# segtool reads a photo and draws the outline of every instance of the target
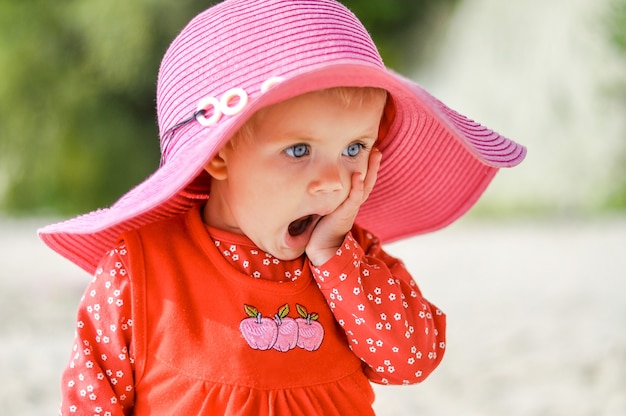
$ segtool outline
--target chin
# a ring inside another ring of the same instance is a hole
[[[282,261],[289,261],[294,260],[300,257],[305,253],[304,249],[296,251],[295,252],[292,248],[291,250],[281,250],[280,252],[276,253],[269,252],[271,255],[278,259]]]

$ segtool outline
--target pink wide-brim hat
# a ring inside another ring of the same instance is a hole
[[[209,178],[204,171],[205,165],[254,112],[261,108],[307,92],[339,86],[378,87],[388,91],[388,130],[378,145],[383,157],[375,188],[360,210],[357,222],[386,242],[442,228],[461,216],[475,203],[500,168],[516,166],[526,156],[524,147],[451,110],[413,82],[387,69],[367,31],[353,14],[338,2],[331,0],[227,0],[197,15],[175,39],[163,58],[158,77],[157,108],[162,157],[160,168],[110,207],[40,229],[38,234],[46,244],[91,274],[108,250],[112,249],[123,232],[184,212],[209,197]]]

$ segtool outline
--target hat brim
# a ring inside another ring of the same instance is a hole
[[[42,228],[38,234],[47,245],[88,272],[93,273],[106,251],[112,249],[122,233],[186,211],[196,204],[208,199],[209,179],[203,168],[248,118],[261,108],[310,91],[342,86],[377,87],[388,90],[394,117],[379,145],[383,156],[377,182],[367,201],[362,205],[357,220],[360,225],[372,231],[384,242],[432,231],[445,227],[465,213],[484,191],[499,168],[516,166],[527,155],[524,147],[455,112],[433,97],[417,84],[389,70],[360,63],[346,62],[306,69],[302,74],[285,80],[249,103],[242,112],[211,127],[202,129],[183,127],[178,133],[187,136],[178,140],[185,144],[147,179],[131,190],[110,207]]]

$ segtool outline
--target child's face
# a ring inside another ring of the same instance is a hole
[[[269,107],[252,120],[250,137],[237,137],[232,144],[226,146],[205,168],[212,175],[211,194],[203,214],[205,222],[214,227],[245,235],[261,249],[280,259],[287,260],[302,256],[319,219],[332,213],[346,200],[353,182],[352,177],[355,172],[366,173],[372,147],[377,139],[380,121],[385,102],[384,96],[347,105],[332,95],[316,92],[299,96]]]

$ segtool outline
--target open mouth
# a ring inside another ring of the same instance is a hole
[[[318,215],[309,215],[298,219],[290,223],[288,227],[288,232],[291,237],[296,237],[306,232],[309,228],[316,220],[320,218]]]

